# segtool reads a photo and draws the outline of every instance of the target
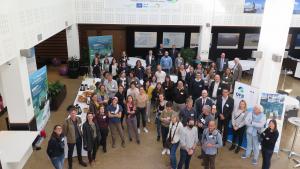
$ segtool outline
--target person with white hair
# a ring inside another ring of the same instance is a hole
[[[246,133],[247,139],[247,146],[246,151],[242,156],[243,159],[246,158],[250,157],[252,150],[254,155],[252,160],[252,164],[255,165],[258,163],[259,151],[260,151],[259,148],[260,143],[259,136],[262,132],[265,126],[266,122],[266,116],[265,116],[263,107],[260,105],[256,105],[251,113],[249,112],[246,116],[245,123],[247,127]]]
[[[242,75],[242,66],[241,66],[239,58],[235,58],[234,61],[235,64],[233,68],[232,67],[233,79],[233,83],[234,85],[235,81],[241,81]]]

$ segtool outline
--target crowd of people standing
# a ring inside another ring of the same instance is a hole
[[[47,152],[55,168],[59,169],[63,168],[65,141],[67,142],[68,152],[68,168],[72,169],[73,150],[76,145],[77,155],[80,165],[86,167],[87,163],[82,160],[82,146],[88,153],[89,164],[94,165],[97,149],[102,146],[103,153],[107,153],[107,138],[109,131],[112,138],[112,148],[116,148],[116,136],[121,138],[121,147],[126,148],[125,139],[127,135],[130,142],[134,140],[137,144],[142,144],[140,138],[141,131],[148,133],[147,123],[151,122],[153,113],[156,130],[156,141],[162,141],[162,155],[170,155],[170,169],[188,169],[191,158],[196,152],[196,146],[202,146],[198,158],[203,159],[202,164],[205,169],[215,169],[215,159],[218,153],[218,149],[226,145],[229,128],[232,128],[233,134],[232,144],[228,150],[240,153],[244,135],[247,139],[247,149],[240,157],[249,158],[253,150],[252,164],[257,165],[261,144],[263,157],[263,169],[270,169],[270,161],[278,135],[276,121],[272,120],[266,127],[266,118],[260,105],[255,106],[253,112],[247,112],[247,100],[240,101],[239,105],[234,106],[234,100],[230,95],[233,91],[235,82],[241,80],[242,74],[242,69],[238,58],[234,58],[235,66],[230,70],[225,52],[216,61],[204,66],[200,63],[194,67],[186,64],[175,45],[168,52],[161,44],[155,56],[151,49],[146,57],[146,67],[138,60],[134,68],[130,68],[127,63],[130,58],[124,51],[119,59],[113,58],[111,62],[106,58],[101,62],[97,53],[92,64],[94,77],[102,80],[95,84],[97,88],[91,96],[86,121],[82,123],[81,118],[77,116],[77,108],[72,105],[68,107],[69,116],[62,125],[56,125],[48,145]],[[174,82],[171,77],[172,74],[178,76],[178,81]],[[176,160],[176,153],[179,148],[180,160]]]

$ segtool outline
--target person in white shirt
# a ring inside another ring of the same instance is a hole
[[[182,130],[184,129],[182,124],[179,119],[178,115],[172,115],[171,123],[170,123],[168,136],[170,139],[171,144],[170,153],[170,159],[171,167],[172,169],[176,169],[177,165],[176,154],[177,149],[179,145],[180,138]]]
[[[235,153],[238,153],[242,144],[243,139],[246,127],[245,124],[245,118],[247,114],[247,104],[245,100],[241,100],[239,104],[239,106],[237,110],[233,112],[232,119],[233,136],[232,143],[231,147],[229,149],[230,151],[235,149],[236,147]],[[238,146],[235,145],[236,141],[237,137],[238,139]]]
[[[163,70],[162,72],[162,69],[160,65],[157,65],[157,70],[155,74],[156,78],[157,78],[157,82],[159,82],[163,83],[165,80],[166,74]]]
[[[136,99],[139,94],[139,90],[136,86],[136,83],[135,82],[131,82],[130,86],[131,87],[127,89],[127,96],[131,95],[133,97],[133,101],[136,102]]]

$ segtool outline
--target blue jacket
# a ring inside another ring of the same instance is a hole
[[[201,141],[202,145],[202,149],[205,153],[207,155],[216,155],[217,153],[217,149],[223,146],[222,137],[219,131],[215,129],[214,131],[210,133],[208,128],[206,128],[203,132],[203,133]],[[208,143],[213,144],[213,147],[207,147],[207,145]]]
[[[162,69],[171,69],[172,67],[172,58],[169,56],[165,57],[167,56],[163,56],[160,61],[160,66],[161,64]]]

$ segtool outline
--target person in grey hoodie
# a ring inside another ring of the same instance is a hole
[[[104,81],[104,85],[106,89],[108,95],[110,99],[112,99],[118,91],[118,85],[116,80],[114,80],[111,74],[109,74],[107,80]]]
[[[216,128],[216,125],[214,120],[213,120],[208,123],[208,128],[207,128],[203,131],[201,143],[202,143],[202,149],[205,154],[204,157],[204,168],[207,169],[215,169],[215,160],[218,150],[219,147],[220,149],[223,145],[222,141],[222,137],[220,133]]]
[[[182,130],[180,138],[180,161],[179,161],[177,169],[182,169],[183,164],[185,165],[185,169],[189,169],[189,166],[191,158],[195,151],[196,146],[198,142],[198,135],[197,128],[193,125],[195,125],[195,123],[193,118],[189,118],[188,121],[187,126]]]

